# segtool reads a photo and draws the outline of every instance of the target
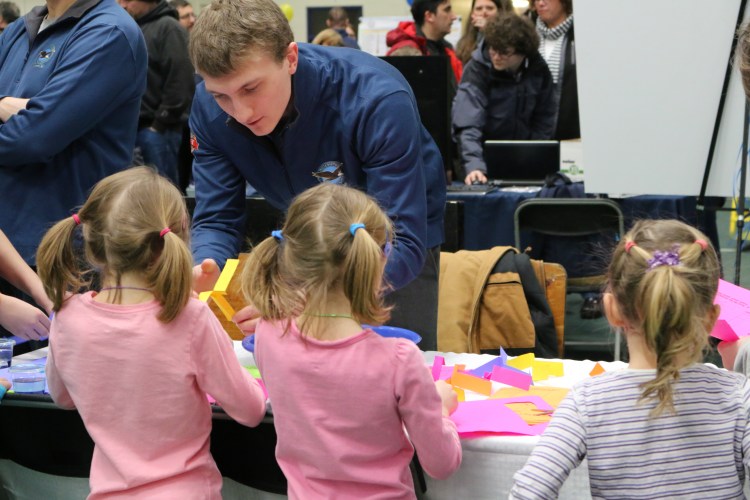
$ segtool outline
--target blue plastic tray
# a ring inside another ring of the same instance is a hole
[[[390,337],[405,338],[417,344],[422,340],[420,335],[410,330],[391,326],[379,326],[361,325],[366,329],[370,329],[384,337]],[[243,339],[242,344],[243,348],[250,352],[254,352],[254,347],[255,337],[254,334],[248,336]]]

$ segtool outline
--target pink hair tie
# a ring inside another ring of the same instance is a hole
[[[630,254],[630,250],[636,245],[635,241],[631,240],[630,240],[625,243],[625,252],[628,254]]]
[[[699,245],[702,249],[702,251],[705,251],[706,250],[708,245],[706,241],[702,239],[696,239],[694,243]]]
[[[73,214],[72,217],[76,224],[76,225],[80,225],[81,223],[80,216],[79,218],[78,214]]]
[[[166,227],[160,231],[159,236],[163,238],[167,233],[171,232],[171,229],[168,227]]]

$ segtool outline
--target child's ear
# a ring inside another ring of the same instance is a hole
[[[603,295],[603,304],[606,317],[611,326],[620,328],[624,328],[626,325],[624,318],[623,318],[618,305],[612,293],[606,291]]]

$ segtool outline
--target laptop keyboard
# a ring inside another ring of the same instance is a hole
[[[447,191],[449,192],[470,193],[483,194],[497,190],[497,187],[492,185],[486,184],[473,184],[469,185],[463,184],[452,184],[447,186]]]

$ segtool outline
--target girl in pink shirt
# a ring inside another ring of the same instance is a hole
[[[265,399],[259,384],[239,365],[230,339],[205,303],[191,297],[191,256],[188,246],[188,215],[180,192],[168,181],[149,168],[140,167],[113,174],[98,183],[78,213],[54,225],[41,241],[37,256],[38,271],[56,314],[50,330],[50,348],[47,364],[47,379],[51,396],[60,407],[77,409],[95,445],[90,472],[90,499],[112,498],[221,499],[222,478],[208,448],[212,412],[205,393],[210,393],[235,420],[250,427],[259,424],[265,413]],[[89,284],[88,273],[73,249],[81,234],[87,262],[99,272],[102,285],[98,292],[74,293]]]
[[[389,309],[383,302],[383,272],[393,233],[392,223],[376,202],[358,190],[326,182],[301,194],[291,204],[283,230],[260,243],[250,255],[243,271],[243,288],[250,302],[258,309],[261,319],[256,329],[255,357],[271,398],[278,441],[275,456],[288,481],[288,494],[291,499],[355,498],[360,499],[411,499],[416,497],[409,467],[415,448],[424,470],[433,477],[445,478],[461,465],[461,446],[456,429],[449,416],[457,404],[456,395],[445,382],[434,383],[418,348],[408,340],[383,337],[362,327],[362,323],[380,324],[388,319]]]

